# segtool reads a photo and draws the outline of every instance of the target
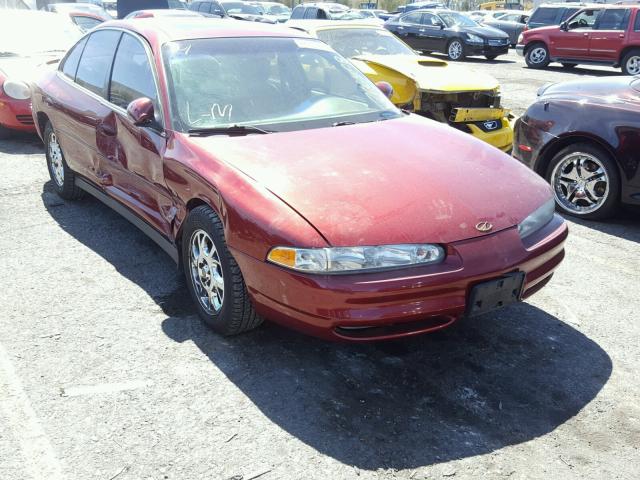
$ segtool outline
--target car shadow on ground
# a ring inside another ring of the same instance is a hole
[[[63,230],[109,262],[118,272],[141,287],[167,315],[160,328],[175,342],[192,341],[254,404],[275,425],[320,452],[346,464],[369,470],[381,468],[413,468],[486,453],[549,433],[578,413],[599,393],[612,372],[610,356],[594,342],[561,320],[525,303],[477,319],[464,320],[446,331],[401,341],[360,345],[336,344],[310,338],[268,323],[252,332],[225,340],[205,327],[196,314],[181,276],[170,258],[127,221],[91,197],[77,202],[49,202],[51,183],[47,183],[43,193],[43,204]]]
[[[569,216],[564,217],[569,221],[601,232],[610,235],[630,241],[640,243],[640,206],[625,206],[617,211],[613,217],[605,221],[596,221],[584,220]]]
[[[0,140],[0,153],[14,154],[17,155],[40,154],[44,152],[44,148],[42,142],[38,136],[34,134],[21,133],[17,132],[12,134],[11,138]]]
[[[622,74],[620,70],[607,70],[593,69],[586,66],[578,66],[571,68],[565,68],[560,65],[551,64],[544,69],[543,71],[566,74],[570,76],[580,77],[585,76],[591,77],[596,76],[600,77],[617,76],[621,76]],[[528,69],[527,65],[523,65],[522,69]]]
[[[486,58],[481,56],[477,57],[464,57],[463,59],[455,61],[449,60],[446,54],[436,53],[438,52],[434,52],[425,55],[432,56],[449,62],[452,64],[464,65],[466,63],[472,63],[495,64],[497,65],[502,64],[510,64],[517,62],[514,60],[499,57],[493,60],[490,60]]]

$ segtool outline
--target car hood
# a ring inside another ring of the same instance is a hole
[[[585,100],[591,103],[608,104],[612,106],[621,105],[627,105],[633,108],[637,109],[640,104],[640,79],[621,76],[623,77],[601,78],[597,79],[569,81],[550,85],[545,88],[541,98],[547,99],[556,98],[565,98],[572,101],[581,100]]]
[[[34,82],[45,70],[56,68],[60,59],[60,54],[56,55],[50,55],[30,57],[8,57],[0,59],[0,71],[5,77],[22,81],[29,83]]]
[[[379,122],[265,135],[194,137],[188,139],[197,155],[209,155],[232,166],[254,181],[258,188],[266,188],[297,212],[318,230],[332,246],[433,242],[446,243],[483,235],[474,228],[481,221],[492,222],[494,232],[514,226],[550,198],[550,187],[540,178],[517,161],[485,143],[445,125],[414,115],[401,118]],[[204,171],[197,172],[207,179],[207,163],[203,162]]]
[[[501,30],[493,27],[487,26],[478,26],[476,27],[465,27],[462,31],[466,33],[470,33],[486,38],[498,39],[502,39],[509,38],[507,34]]]
[[[449,92],[498,90],[499,86],[498,80],[489,75],[473,71],[467,68],[450,64],[446,61],[431,57],[412,55],[379,55],[365,54],[353,58],[352,60],[364,62],[371,68],[375,69],[377,65],[393,70],[415,81],[421,91],[434,91]]]

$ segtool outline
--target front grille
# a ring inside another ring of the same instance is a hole
[[[508,43],[508,39],[489,39],[487,43],[491,46],[506,46]]]
[[[456,108],[483,108],[500,107],[501,100],[500,95],[496,95],[494,91],[479,91],[477,92],[445,93],[434,93],[426,92],[422,94],[421,101],[421,109],[426,115],[443,122],[447,122],[450,117],[452,110]]]
[[[25,125],[34,125],[33,117],[30,115],[16,115],[16,119],[21,123]]]

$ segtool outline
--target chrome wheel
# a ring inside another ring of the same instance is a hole
[[[530,51],[529,55],[529,59],[532,64],[539,64],[543,63],[546,59],[547,55],[547,50],[543,47],[535,47]]]
[[[54,180],[60,188],[64,186],[64,169],[62,152],[55,133],[51,132],[49,139],[48,147],[50,162]]]
[[[636,75],[640,74],[640,56],[635,55],[630,57],[629,57],[626,62],[626,69],[629,75]]]
[[[551,180],[557,203],[569,212],[577,214],[587,214],[598,210],[607,199],[610,191],[610,180],[604,164],[594,155],[587,153],[575,152],[567,155],[559,161],[552,171]]]
[[[190,241],[190,263],[191,277],[196,295],[201,305],[206,312],[210,314],[216,314],[221,310],[224,299],[224,279],[222,267],[219,255],[214,243],[210,236],[203,229],[197,229],[192,235]]]
[[[451,59],[455,60],[459,59],[462,55],[463,51],[463,47],[461,43],[457,40],[450,43],[448,50],[448,55]]]

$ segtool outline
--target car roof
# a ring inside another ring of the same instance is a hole
[[[145,38],[151,43],[161,44],[169,41],[208,38],[260,37],[294,37],[309,38],[302,32],[284,26],[222,19],[199,17],[181,17],[178,23],[174,17],[155,17],[149,18],[107,21],[93,31],[111,28],[118,28],[131,31]]]

